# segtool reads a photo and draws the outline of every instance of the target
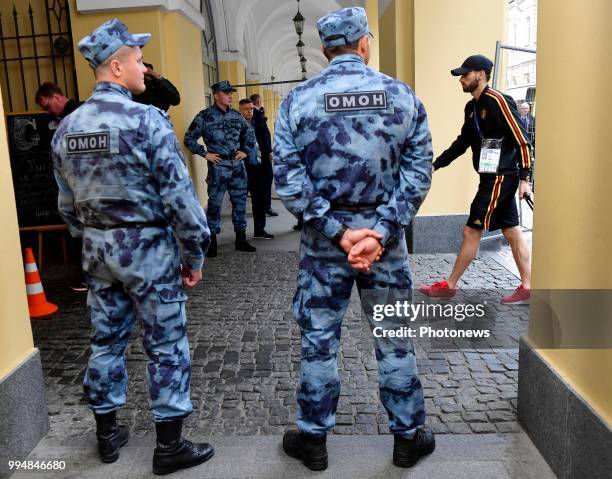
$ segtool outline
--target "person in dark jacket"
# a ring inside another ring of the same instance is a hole
[[[59,120],[71,113],[83,103],[77,100],[66,97],[60,87],[51,82],[44,82],[38,89],[35,95],[35,102],[46,112],[58,120]]]
[[[145,85],[146,89],[143,93],[134,96],[134,100],[143,104],[149,104],[166,111],[172,106],[177,106],[180,102],[180,94],[174,85],[168,80],[163,78],[161,74],[154,70],[153,65],[147,63],[143,63],[147,68],[145,75]]]
[[[472,95],[473,99],[467,103],[464,112],[464,123],[459,136],[433,163],[434,171],[447,166],[471,147],[473,166],[480,177],[478,190],[472,203],[464,234],[463,242],[451,274],[447,279],[419,289],[422,293],[434,298],[449,298],[455,296],[457,282],[476,256],[484,230],[492,231],[500,229],[509,243],[522,280],[515,292],[501,300],[505,304],[520,304],[529,301],[531,277],[529,248],[520,228],[515,196],[518,189],[520,198],[531,194],[529,182],[532,157],[526,129],[520,119],[513,99],[489,87],[488,83],[493,65],[489,59],[481,55],[474,55],[467,58],[461,67],[451,70],[452,76],[459,76],[463,91]]]
[[[254,128],[257,141],[261,152],[262,164],[262,170],[264,182],[264,198],[266,215],[271,217],[278,216],[278,213],[271,208],[271,189],[273,181],[272,158],[272,146],[271,135],[267,123],[267,119],[265,112],[261,95],[257,94],[252,94],[250,99],[254,107],[252,124]]]
[[[245,160],[249,192],[251,193],[251,199],[254,228],[254,238],[259,238],[269,240],[275,237],[265,231],[266,222],[265,205],[265,194],[264,189],[265,185],[263,180],[262,169],[261,155],[259,147],[253,148],[251,152]],[[239,110],[251,128],[254,108],[250,99],[246,98],[239,101]]]
[[[54,119],[49,124],[49,128],[53,130],[57,129],[60,121],[79,107],[83,102],[66,97],[60,87],[51,82],[45,82],[39,86],[35,96],[35,102]],[[68,287],[75,292],[84,292],[88,291],[88,286],[85,278],[81,272],[79,278],[74,280]],[[82,249],[82,245],[79,238],[77,247],[80,252]]]

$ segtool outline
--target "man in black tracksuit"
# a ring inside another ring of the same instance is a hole
[[[521,121],[513,99],[488,87],[488,82],[493,64],[490,60],[480,54],[466,58],[462,66],[451,71],[452,76],[459,76],[463,91],[471,93],[474,98],[465,105],[464,122],[460,136],[433,163],[434,171],[447,166],[470,147],[474,169],[480,174],[480,181],[477,193],[471,205],[469,217],[464,232],[464,240],[449,279],[419,289],[425,294],[432,297],[451,297],[455,295],[457,282],[476,255],[484,229],[490,231],[500,229],[510,244],[514,258],[520,273],[522,282],[512,295],[502,298],[503,303],[522,303],[528,301],[531,280],[529,250],[520,228],[515,195],[518,188],[521,197],[530,194],[529,179],[532,158],[528,135]]]

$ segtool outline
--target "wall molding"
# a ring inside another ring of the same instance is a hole
[[[205,30],[205,22],[204,18],[198,9],[188,0],[107,0],[102,3],[98,0],[77,0],[77,11],[82,14],[112,12],[139,9],[162,9],[170,12],[175,11],[180,13],[202,30]]]

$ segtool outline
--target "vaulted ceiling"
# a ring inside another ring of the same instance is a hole
[[[298,4],[297,0],[214,0],[212,3],[219,60],[240,60],[246,67],[247,79],[270,81],[273,75],[276,81],[301,79],[302,75],[296,48],[298,39],[292,19],[297,12]],[[361,0],[300,0],[299,7],[302,15],[306,18],[302,40],[306,45],[304,54],[307,59],[307,78],[323,69],[327,63],[320,50],[320,41],[316,25],[317,20],[324,15],[336,9],[351,6],[363,6],[365,2]],[[285,93],[289,87],[278,86],[275,90]]]

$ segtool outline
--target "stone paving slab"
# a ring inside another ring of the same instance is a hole
[[[258,435],[281,434],[295,419],[295,390],[299,373],[299,331],[291,316],[290,307],[295,285],[297,253],[287,251],[221,255],[207,264],[203,284],[189,292],[188,327],[193,364],[192,393],[194,412],[185,422],[187,433],[209,435]],[[417,343],[417,361],[424,389],[428,422],[436,433],[468,434],[519,432],[516,416],[518,348],[439,351]],[[48,295],[62,306],[53,320],[32,322],[35,342],[41,351],[51,426],[49,437],[79,436],[93,432],[94,421],[82,397],[82,383],[88,356],[88,338],[90,326],[86,317],[85,296],[68,292],[51,270],[47,274]],[[344,321],[339,367],[342,384],[335,434],[387,434],[387,416],[378,399],[377,369],[370,329],[362,315],[355,292]],[[146,359],[136,328],[127,353],[129,380],[128,402],[118,415],[136,436],[152,431],[148,412],[145,373]],[[494,284],[500,288],[512,289],[517,278],[490,256],[482,255],[468,273],[462,287],[482,288]],[[414,255],[411,259],[416,284],[428,283],[447,273],[454,259],[454,255]],[[518,336],[527,331],[527,320],[519,315],[510,317],[504,327],[513,334],[512,340],[518,345]]]
[[[393,439],[389,436],[331,436],[328,441],[329,469],[321,473],[310,472],[297,461],[286,456],[281,449],[281,436],[223,436],[208,438],[197,435],[196,440],[210,440],[215,448],[215,456],[204,465],[172,474],[177,478],[308,478],[312,477],[331,478],[449,478],[496,478],[546,479],[556,477],[523,432],[517,434],[443,435],[438,437],[436,451],[410,469],[400,469],[392,465],[391,458]],[[30,456],[31,460],[60,458],[67,462],[65,471],[43,474],[45,478],[142,478],[155,477],[150,473],[154,435],[132,438],[122,451],[118,463],[105,465],[98,461],[93,433],[84,438],[55,439],[45,438]],[[14,479],[43,477],[40,473],[19,473],[12,474]]]

